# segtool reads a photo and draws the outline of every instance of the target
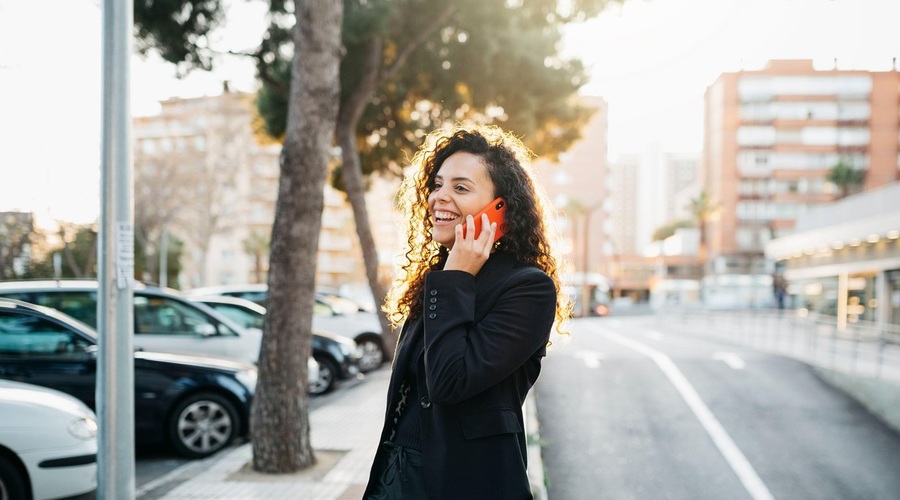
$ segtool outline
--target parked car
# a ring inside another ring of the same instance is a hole
[[[361,357],[361,350],[353,339],[318,329],[313,329],[312,348],[314,359],[319,363],[319,379],[310,385],[310,393],[315,395],[331,392],[339,381],[354,378],[360,373],[359,364]],[[192,301],[202,303],[217,311],[226,317],[248,329],[262,330],[266,309],[257,303],[236,297],[216,296],[192,297]]]
[[[159,352],[186,353],[229,358],[255,364],[258,360],[261,343],[261,331],[249,331],[204,305],[188,301],[176,292],[137,283],[134,288],[133,299],[134,332],[133,343],[135,349]],[[48,280],[44,281],[14,281],[0,282],[0,297],[10,298],[56,309],[92,327],[97,329],[97,282],[93,280]],[[318,365],[311,356],[308,366],[310,386],[318,380]]]
[[[235,439],[248,434],[250,407],[256,384],[257,371],[254,365],[233,360],[144,351],[134,353],[135,435],[140,444],[167,441],[182,455],[195,458],[208,456],[223,448]],[[0,302],[0,378],[52,388],[76,397],[89,407],[95,408],[97,365],[97,333],[83,323],[52,309],[3,298]]]
[[[346,299],[342,302],[330,299],[328,294],[318,293],[314,307],[313,327],[332,332],[354,339],[362,350],[362,358],[360,362],[360,370],[365,373],[381,366],[389,354],[383,340],[381,326],[375,313],[362,310],[356,305],[347,306],[354,303]],[[189,297],[226,296],[248,299],[265,307],[267,298],[267,284],[250,284],[248,285],[227,285],[192,289],[182,292]]]
[[[0,500],[24,499],[40,500],[89,496],[97,490],[97,453],[98,449],[96,416],[86,405],[74,397],[48,388],[6,380],[0,380],[0,471]]]

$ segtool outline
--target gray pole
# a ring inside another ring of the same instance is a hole
[[[167,287],[167,277],[168,269],[167,271],[168,238],[169,240],[167,225],[164,225],[162,230],[161,241],[159,248],[159,286],[163,288]]]
[[[130,65],[133,18],[132,1],[103,0],[102,112],[101,167],[101,220],[98,265],[98,316],[99,346],[97,368],[97,412],[99,424],[98,481],[97,498],[101,500],[126,500],[135,498],[134,431],[134,382],[132,300],[134,269],[134,237],[132,207],[132,177],[130,95]]]

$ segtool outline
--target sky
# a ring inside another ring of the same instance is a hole
[[[654,142],[664,151],[697,152],[702,147],[702,102],[704,90],[723,72],[761,68],[768,59],[812,59],[819,69],[840,69],[891,70],[893,57],[900,58],[900,0],[627,0],[624,6],[614,5],[592,21],[567,28],[562,50],[565,55],[582,59],[591,73],[582,94],[603,96],[609,104],[609,156],[639,151]],[[0,0],[0,210],[34,211],[42,222],[55,219],[84,223],[94,221],[99,215],[101,58],[101,0]],[[131,111],[136,117],[158,113],[160,99],[220,94],[223,80],[228,80],[233,90],[254,91],[253,66],[249,61],[234,57],[222,59],[215,73],[192,72],[186,79],[175,79],[174,68],[155,57],[133,56],[131,63]],[[224,0],[229,6],[228,25],[213,37],[212,46],[222,51],[254,48],[265,27],[265,3]]]

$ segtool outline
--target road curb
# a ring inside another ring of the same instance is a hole
[[[524,410],[525,414],[525,423],[527,448],[528,474],[534,500],[547,500],[547,494],[542,456],[540,436],[540,424],[537,411],[535,391],[533,387],[526,397]]]

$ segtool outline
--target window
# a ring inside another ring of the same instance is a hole
[[[27,314],[0,312],[0,356],[21,358],[28,357],[67,357],[73,359],[83,359],[87,354],[92,343],[63,326],[54,322]]]
[[[868,96],[872,88],[872,78],[866,75],[817,76],[743,76],[738,85],[738,92],[742,101],[770,99],[777,95],[796,95],[800,96],[813,95],[836,95],[844,97],[858,98]]]
[[[810,127],[807,127],[802,130],[802,143],[806,145],[828,145],[855,146],[865,145],[869,143],[869,129],[861,128]]]
[[[190,335],[235,334],[223,325],[216,325],[201,311],[179,302],[165,297],[135,295],[134,300],[134,312],[135,334]]]
[[[737,129],[737,141],[739,145],[746,146],[766,146],[775,144],[776,133],[775,128],[768,126],[744,126]]]
[[[246,328],[252,328],[263,329],[264,316],[238,307],[226,304],[208,304],[224,316],[229,319]]]
[[[35,291],[31,292],[4,293],[5,297],[55,309],[68,315],[94,328],[97,326],[97,293],[93,291]]]

